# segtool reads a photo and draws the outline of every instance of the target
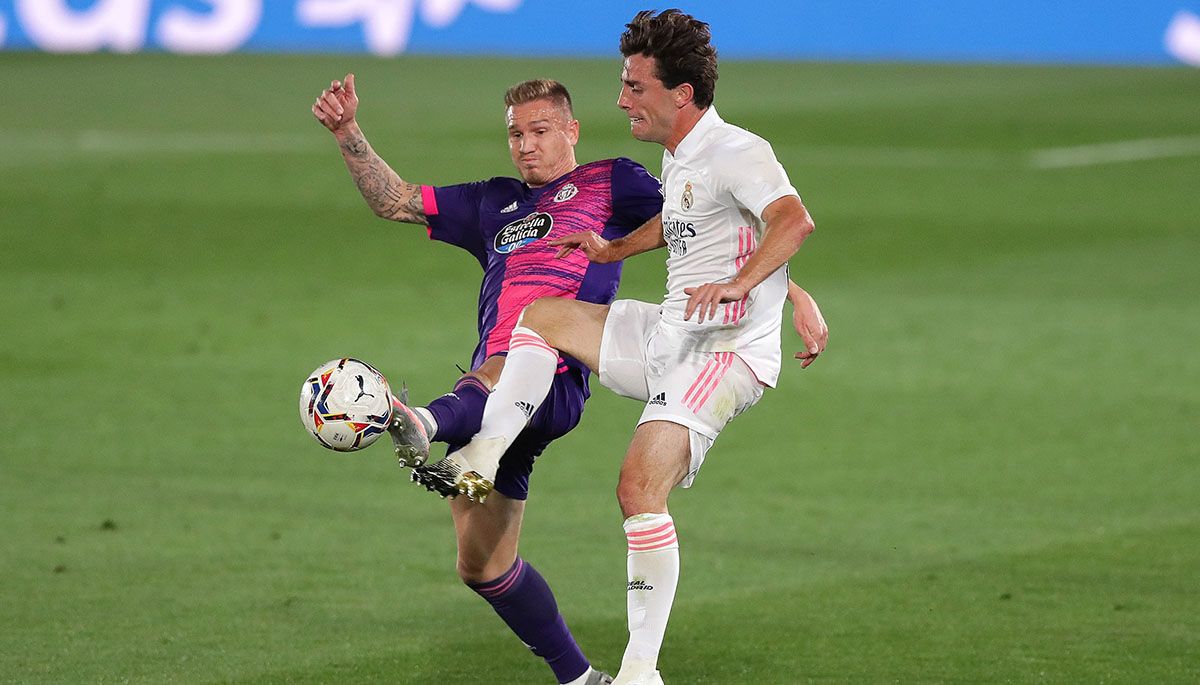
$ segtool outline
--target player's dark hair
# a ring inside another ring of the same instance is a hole
[[[718,75],[717,52],[711,41],[709,25],[677,9],[667,9],[656,15],[653,10],[640,11],[628,25],[620,40],[620,49],[623,56],[628,57],[637,54],[654,58],[656,63],[656,76],[669,90],[687,82],[693,86],[695,104],[700,110],[712,105]]]
[[[570,94],[564,85],[557,81],[549,79],[535,79],[516,84],[507,90],[504,97],[505,106],[509,107],[539,100],[548,100],[565,110],[569,117],[573,117],[573,109]]]

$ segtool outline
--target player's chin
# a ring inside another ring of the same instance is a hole
[[[644,142],[653,142],[647,122],[643,119],[630,119],[630,127],[631,135],[637,140]]]
[[[545,174],[533,168],[526,168],[521,170],[521,175],[526,184],[536,187],[546,184],[550,179],[545,178]]]

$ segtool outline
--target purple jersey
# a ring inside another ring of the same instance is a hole
[[[661,184],[640,165],[624,157],[584,164],[541,188],[531,188],[518,179],[499,177],[484,181],[441,187],[422,186],[422,196],[431,238],[459,246],[475,256],[485,271],[480,291],[478,324],[480,340],[473,357],[472,369],[477,368],[488,356],[507,352],[510,335],[523,308],[542,296],[565,297],[598,304],[610,304],[616,294],[622,263],[594,264],[578,249],[562,259],[556,257],[559,248],[549,246],[549,241],[578,231],[593,230],[609,240],[626,235],[662,211]],[[581,363],[568,358],[564,363],[586,371]]]

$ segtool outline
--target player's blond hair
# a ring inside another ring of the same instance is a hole
[[[509,107],[541,100],[548,100],[565,111],[569,118],[573,118],[573,110],[570,94],[564,85],[557,81],[550,79],[536,79],[519,83],[509,88],[506,92],[504,98],[505,105]]]

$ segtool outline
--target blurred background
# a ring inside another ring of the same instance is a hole
[[[3,0],[0,4],[0,45],[11,50],[207,53],[249,52],[368,53],[383,56],[414,54],[604,57],[613,54],[613,37],[642,5],[628,2],[579,3],[569,8],[550,0],[74,0]],[[716,43],[724,57],[820,60],[888,60],[1153,64],[1200,63],[1200,8],[1187,0],[1020,2],[996,3],[967,0],[943,3],[910,3],[884,0],[855,3],[809,2],[754,2],[735,4],[710,1],[692,2],[684,9],[711,22]]]
[[[0,682],[413,683],[551,682],[550,673],[454,575],[453,535],[445,503],[408,483],[385,445],[346,455],[325,451],[302,432],[295,403],[304,374],[332,357],[360,356],[423,400],[448,391],[474,348],[479,266],[467,253],[428,240],[422,228],[378,221],[362,202],[331,139],[308,109],[330,80],[357,73],[361,125],[377,150],[406,180],[439,185],[510,174],[500,98],[513,82],[556,77],[570,87],[581,126],[580,161],[625,155],[658,172],[662,149],[632,140],[617,108],[620,31],[644,4],[486,0],[0,0],[0,380],[0,408],[9,419],[0,452]],[[792,276],[820,302],[832,331],[828,351],[809,369],[785,365],[801,341],[785,329],[780,386],[721,435],[694,487],[672,497],[684,569],[661,664],[668,683],[925,682],[1197,682],[1200,678],[1200,497],[1200,69],[1200,2],[1064,2],[691,2],[682,8],[709,22],[722,59],[716,104],[724,118],[768,138],[816,220],[817,230],[791,262]],[[640,407],[595,385],[583,424],[539,459],[520,552],[545,575],[583,648],[600,668],[616,669],[625,641],[625,543],[612,488]],[[620,296],[655,301],[663,295],[662,255],[646,254],[627,263]]]

